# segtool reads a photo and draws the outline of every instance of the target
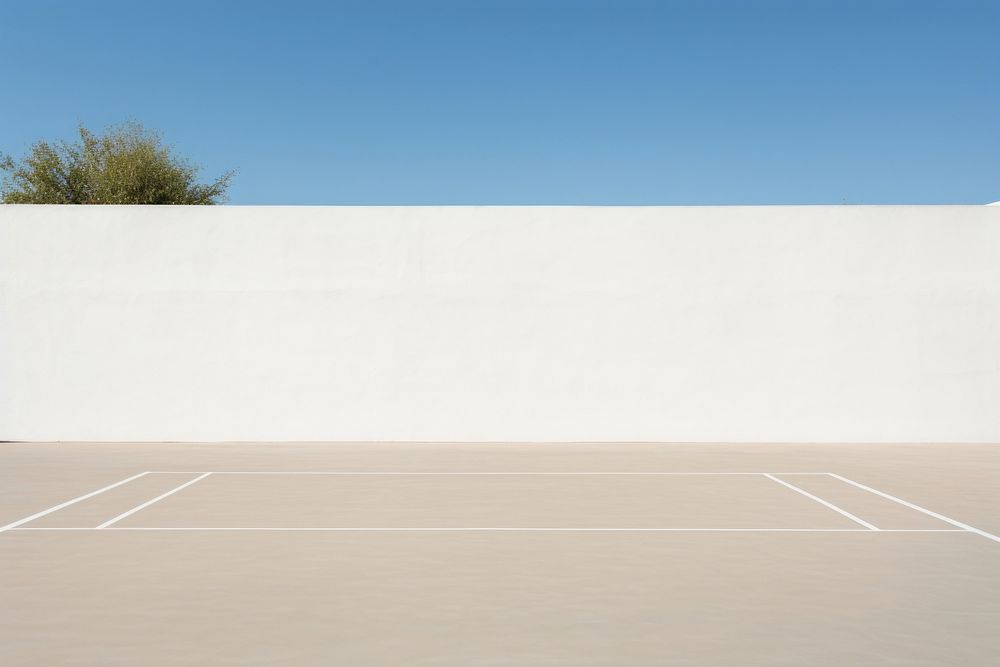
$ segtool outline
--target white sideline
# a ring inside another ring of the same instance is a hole
[[[213,473],[207,472],[166,492],[133,508],[114,517],[96,527],[96,529],[104,529],[113,524],[165,498],[187,487],[208,476]]]
[[[765,473],[764,476],[821,504],[835,511],[872,531],[879,531],[880,529],[875,526],[823,499],[808,492],[769,473]]]
[[[0,532],[6,531],[46,515],[82,501],[132,481],[150,473],[146,471],[137,474],[122,480],[86,494],[60,504],[32,515],[0,527]]]
[[[839,480],[869,492],[900,504],[958,527],[966,531],[972,532],[996,542],[1000,542],[1000,536],[995,535],[945,516],[899,498],[851,480],[834,473],[826,473]]]
[[[810,528],[643,528],[591,527],[134,527],[124,527],[103,529],[86,527],[30,527],[13,529],[17,531],[95,531],[110,532],[133,531],[247,531],[278,532],[679,532],[705,533],[710,532],[737,533],[779,532],[784,533],[862,533],[866,534],[887,533],[965,533],[970,531],[959,529],[897,529],[873,530],[861,528],[814,529]]]

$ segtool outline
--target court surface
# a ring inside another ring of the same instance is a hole
[[[259,443],[235,444],[4,444],[0,446],[0,664],[28,664],[651,664],[998,664],[1000,653],[1000,445],[539,444]]]

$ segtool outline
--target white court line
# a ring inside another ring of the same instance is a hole
[[[149,474],[148,471],[137,474],[125,479],[84,495],[78,497],[42,511],[0,527],[0,532],[2,532],[13,529],[23,524],[82,501]]]
[[[835,511],[872,531],[879,531],[880,529],[868,522],[863,520],[858,517],[835,505],[773,475],[765,472],[764,476],[819,503]]]
[[[958,527],[964,530],[975,533],[993,541],[1000,542],[1000,536],[993,534],[963,523],[904,500],[833,473],[827,473],[831,476],[851,485],[900,504],[938,519]]]
[[[208,476],[213,473],[207,472],[179,486],[133,508],[112,518],[96,527],[96,529],[104,529],[113,524],[153,504],[187,487]]]
[[[883,530],[857,529],[766,528],[659,528],[569,527],[122,527],[105,529],[85,527],[27,527],[13,529],[17,531],[94,531],[111,532],[134,531],[247,531],[278,532],[691,532],[695,533],[712,532],[735,533],[778,532],[785,533],[863,533],[867,534],[884,533],[965,533],[970,531],[959,529],[887,529]]]
[[[222,475],[380,475],[447,476],[451,475],[520,476],[577,476],[629,475],[642,476],[707,476],[738,475],[759,476],[768,473],[758,472],[605,472],[544,472],[540,471],[520,472],[470,472],[466,471],[450,472],[375,471],[374,471],[211,471],[212,474]],[[830,474],[825,472],[780,472],[771,474],[794,475],[825,475]],[[152,471],[158,474],[199,474],[206,471]]]

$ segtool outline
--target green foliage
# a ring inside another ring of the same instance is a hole
[[[206,205],[222,203],[234,172],[228,172],[210,184],[197,184],[196,179],[199,169],[187,161],[174,155],[170,146],[163,143],[160,135],[133,121],[109,129],[99,136],[80,125],[79,141],[51,143],[43,141],[35,143],[26,157],[19,161],[7,156],[0,156],[0,171],[5,172],[0,188],[0,196],[6,204],[139,204],[162,205]]]

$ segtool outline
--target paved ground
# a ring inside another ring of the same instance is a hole
[[[658,664],[997,664],[1000,639],[1000,445],[306,444],[7,444],[0,446],[0,660],[1,664]]]

